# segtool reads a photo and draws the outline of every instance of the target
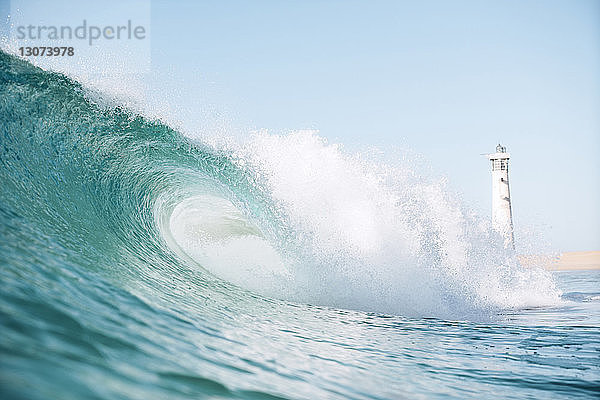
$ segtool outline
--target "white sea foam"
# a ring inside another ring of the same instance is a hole
[[[241,166],[253,172],[281,210],[286,224],[292,227],[285,238],[277,237],[277,233],[262,234],[260,221],[250,222],[231,202],[199,196],[180,204],[170,218],[170,231],[177,244],[188,255],[217,276],[264,295],[315,304],[404,315],[456,318],[484,315],[502,309],[556,303],[560,296],[549,274],[541,269],[522,268],[513,251],[504,249],[502,239],[492,230],[487,222],[467,211],[447,188],[444,181],[422,177],[410,162],[393,165],[370,160],[358,154],[347,154],[339,145],[331,144],[314,132],[296,132],[285,135],[257,134],[234,150],[235,158]]]

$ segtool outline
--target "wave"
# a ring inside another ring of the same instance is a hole
[[[462,318],[493,315],[505,309],[557,303],[560,295],[547,271],[522,267],[485,220],[471,213],[442,181],[426,177],[411,161],[384,162],[362,154],[352,154],[312,132],[295,132],[285,135],[256,134],[241,143],[217,146],[186,137],[159,120],[150,119],[123,106],[108,106],[77,81],[41,69],[0,51],[0,181],[3,187],[0,196],[3,251],[37,254],[59,270],[64,262],[133,284],[138,280],[153,280],[162,291],[169,291],[169,281],[184,279],[186,270],[200,271],[203,280],[191,282],[215,295],[236,296],[246,293],[304,303],[417,317]]]

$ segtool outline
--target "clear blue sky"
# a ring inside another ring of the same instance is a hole
[[[408,147],[427,158],[438,173],[447,175],[453,188],[461,193],[469,205],[485,213],[491,208],[489,164],[479,153],[492,152],[499,139],[512,154],[511,181],[515,224],[546,224],[545,233],[558,251],[600,249],[600,1],[591,0],[537,1],[251,1],[197,1],[177,2],[152,0],[151,5],[151,33],[152,69],[165,80],[160,83],[176,114],[189,125],[201,127],[217,115],[239,130],[264,129],[274,132],[311,128],[319,130],[321,135],[350,146],[371,145]]]

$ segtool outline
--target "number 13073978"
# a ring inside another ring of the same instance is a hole
[[[21,56],[46,56],[50,57],[55,56],[74,56],[74,47],[41,47],[20,47],[19,52]]]

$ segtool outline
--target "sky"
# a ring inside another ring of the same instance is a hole
[[[374,145],[384,149],[401,146],[423,156],[437,173],[444,176],[469,205],[483,213],[491,211],[491,183],[489,162],[480,154],[492,152],[499,141],[511,152],[511,190],[515,225],[540,228],[557,251],[600,250],[600,2],[595,0],[523,1],[190,1],[178,2],[156,0],[143,2],[150,10],[149,34],[150,57],[154,88],[164,93],[174,118],[179,119],[186,130],[200,130],[215,127],[245,132],[262,128],[274,133],[316,128],[323,137],[350,148]]]

